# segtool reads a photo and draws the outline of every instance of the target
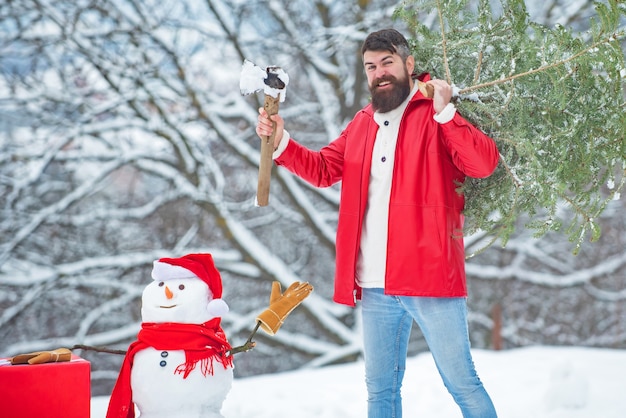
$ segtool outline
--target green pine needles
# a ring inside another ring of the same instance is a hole
[[[475,7],[467,0],[406,0],[396,11],[396,15],[407,23],[412,33],[411,43],[418,71],[429,71],[434,77],[446,79],[458,89],[456,104],[463,115],[496,140],[501,156],[497,171],[487,179],[470,179],[461,187],[466,196],[466,234],[486,231],[491,237],[487,247],[499,239],[504,247],[519,218],[530,219],[526,225],[539,237],[550,231],[564,232],[575,245],[573,252],[577,254],[586,238],[595,241],[601,236],[597,220],[610,201],[618,198],[625,183],[626,120],[625,93],[626,66],[622,46],[626,29],[623,25],[626,9],[625,0],[610,0],[595,4],[596,16],[592,19],[589,31],[577,34],[562,26],[548,27],[530,21],[524,2],[520,0],[502,0],[496,9],[492,0],[480,0]]]

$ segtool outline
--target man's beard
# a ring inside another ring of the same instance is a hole
[[[372,105],[375,111],[382,113],[388,112],[396,108],[401,105],[411,92],[408,76],[405,72],[405,77],[401,79],[391,76],[387,76],[374,80],[369,87],[372,98]],[[380,91],[377,86],[383,81],[387,81],[391,82],[391,87],[392,88]]]

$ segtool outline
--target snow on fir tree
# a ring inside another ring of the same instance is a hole
[[[136,341],[130,345],[111,396],[106,418],[131,418],[135,416],[135,405],[142,418],[221,418],[221,407],[233,383],[233,363],[230,354],[231,347],[220,325],[222,315],[228,312],[228,305],[221,299],[222,291],[221,277],[210,254],[191,254],[178,258],[162,258],[154,262],[152,273],[153,281],[143,290],[141,311],[142,325]]]
[[[413,36],[409,39],[418,72],[425,71],[452,84],[457,94],[454,100],[461,113],[496,141],[501,157],[496,173],[485,179],[468,179],[461,188],[466,196],[466,234],[487,234],[483,248],[500,239],[504,246],[522,218],[537,238],[550,231],[564,232],[575,245],[573,253],[577,253],[586,238],[596,242],[601,233],[598,219],[609,203],[618,198],[626,182],[626,166],[624,162],[626,146],[626,100],[624,95],[626,67],[622,43],[626,38],[626,3],[622,0],[609,0],[594,3],[596,14],[589,19],[589,30],[578,35],[560,24],[550,27],[531,21],[524,0],[481,1],[474,7],[464,0],[404,0],[394,13],[407,23]]]

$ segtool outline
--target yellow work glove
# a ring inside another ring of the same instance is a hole
[[[270,335],[275,335],[283,323],[285,318],[313,291],[313,286],[306,282],[302,283],[298,282],[294,282],[285,292],[281,294],[281,286],[278,281],[274,281],[272,285],[269,308],[264,311],[256,318],[263,330]]]
[[[71,351],[65,347],[50,351],[43,351],[17,355],[11,358],[11,364],[38,364],[56,362],[65,362],[71,360]]]

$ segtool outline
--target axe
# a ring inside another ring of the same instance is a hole
[[[276,66],[271,66],[264,69],[247,60],[244,60],[240,81],[240,90],[243,95],[247,95],[262,90],[264,91],[264,108],[269,116],[277,114],[279,109],[279,102],[283,102],[286,94],[286,89],[289,79],[285,71]],[[271,172],[273,162],[272,157],[274,150],[274,140],[277,132],[274,130],[271,136],[261,138],[261,150],[259,167],[256,203],[257,206],[267,206],[269,202],[269,195]]]

